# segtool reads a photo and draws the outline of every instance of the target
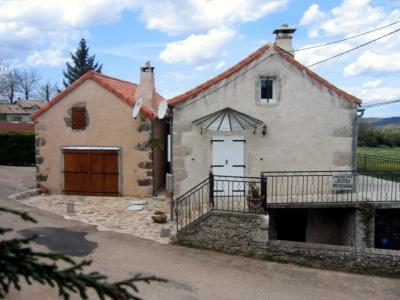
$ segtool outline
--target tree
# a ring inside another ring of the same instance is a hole
[[[81,40],[75,54],[70,53],[72,61],[72,66],[68,61],[66,64],[66,70],[62,71],[65,78],[63,81],[64,86],[67,87],[71,84],[78,79],[88,71],[93,70],[91,71],[101,72],[102,66],[99,62],[95,62],[95,55],[89,55],[89,48],[86,43],[85,39],[81,39]]]
[[[154,276],[141,276],[140,274],[128,279],[112,283],[108,283],[108,277],[97,272],[84,273],[84,268],[90,265],[92,261],[84,260],[78,263],[69,257],[61,253],[50,252],[50,253],[34,251],[29,245],[36,237],[31,237],[27,238],[17,238],[6,240],[2,238],[0,242],[0,298],[4,299],[12,286],[19,291],[21,288],[20,281],[23,277],[30,286],[34,282],[57,288],[60,296],[68,300],[72,294],[78,294],[83,299],[89,299],[88,290],[93,289],[101,300],[107,298],[124,300],[141,299],[137,296],[138,290],[136,283],[141,282],[150,283],[154,281],[158,281],[165,282],[166,280],[158,278]],[[25,212],[0,207],[0,212],[12,213],[25,221],[36,223],[36,221]],[[8,232],[12,231],[12,229],[0,227],[0,236]],[[57,263],[67,264],[67,268],[60,268]]]
[[[18,86],[26,101],[27,100],[31,97],[30,96],[35,90],[41,78],[37,71],[33,70],[25,71],[27,70],[20,72],[19,84]]]
[[[4,101],[5,97],[6,99],[7,91],[7,83],[6,76],[8,72],[8,70],[7,66],[1,63],[0,64],[0,101]]]
[[[20,86],[21,73],[16,69],[12,68],[5,68],[3,67],[1,78],[1,82],[2,88],[1,87],[2,94],[2,98],[4,99],[11,104],[15,102],[14,100],[18,92],[19,92]]]
[[[59,88],[58,90],[57,84],[49,82],[51,81],[49,79],[48,81],[41,85],[38,90],[38,96],[39,100],[48,102],[51,99],[57,94],[59,93]]]

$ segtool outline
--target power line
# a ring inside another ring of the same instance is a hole
[[[361,107],[365,109],[371,108],[374,107],[386,105],[400,102],[400,98],[397,99],[387,100],[380,101],[378,100],[373,101],[375,102],[363,104]]]
[[[255,63],[254,65],[248,68],[220,86],[206,94],[198,98],[179,107],[181,109],[194,103],[212,94],[221,89],[253,69],[260,64],[268,59],[273,56],[278,55],[277,53],[273,53]],[[397,29],[377,38],[362,44],[346,51],[337,54],[333,56],[323,60],[317,62],[307,66],[307,67],[311,67],[316,65],[330,60],[348,53],[363,47],[377,41],[390,35],[400,31],[400,28]],[[385,26],[366,32],[347,38],[340,40],[331,42],[321,45],[314,46],[307,48],[299,49],[291,52],[296,52],[311,49],[345,41],[346,40],[361,36],[381,29],[386,28],[395,24],[400,23],[400,20]]]
[[[307,50],[313,49],[330,45],[339,43],[352,39],[369,34],[370,33],[384,29],[394,25],[400,23],[400,20],[396,21],[387,25],[365,32],[352,36],[338,40],[318,45],[302,48],[291,51],[289,52],[292,53]]]
[[[400,31],[400,28],[397,29],[388,33],[384,35],[367,42],[348,50],[335,55],[312,64],[307,66],[307,67],[311,67],[321,63],[325,62],[343,55],[358,49],[372,43],[377,41],[390,35]]]

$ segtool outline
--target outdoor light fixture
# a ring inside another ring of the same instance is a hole
[[[265,136],[267,132],[267,127],[264,123],[264,126],[262,128],[262,135]]]

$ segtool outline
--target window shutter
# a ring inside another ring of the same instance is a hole
[[[86,127],[86,108],[84,107],[73,107],[72,110],[71,125],[72,129],[85,129]]]

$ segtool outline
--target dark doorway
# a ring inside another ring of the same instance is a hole
[[[400,209],[383,209],[379,210],[376,210],[375,225],[375,247],[383,249],[391,249],[400,250]]]
[[[285,240],[294,241],[305,242],[306,237],[307,217],[307,209],[282,209],[277,211],[276,219],[277,239],[280,240]]]

